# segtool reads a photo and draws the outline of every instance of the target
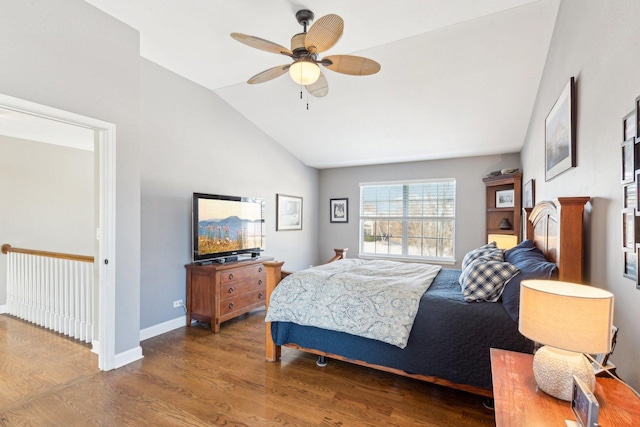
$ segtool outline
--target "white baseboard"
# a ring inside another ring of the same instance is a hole
[[[0,314],[3,314],[7,313],[7,305],[0,305]]]
[[[116,369],[143,358],[142,349],[139,345],[136,347],[121,353],[115,355],[115,369]]]
[[[171,331],[177,329],[186,325],[186,315],[178,318],[155,325],[144,329],[140,331],[140,341],[142,341]]]

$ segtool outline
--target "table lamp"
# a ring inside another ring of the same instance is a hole
[[[594,354],[610,352],[613,318],[614,296],[610,292],[591,286],[551,280],[523,280],[521,283],[520,302],[519,330],[522,335],[544,346],[538,349],[534,356],[533,363],[534,376],[539,388],[548,394],[562,400],[570,401],[572,397],[573,374],[577,376],[593,391],[595,386],[594,369],[583,353]]]
[[[489,234],[487,243],[496,242],[496,246],[501,249],[510,249],[514,247],[518,244],[518,236],[514,235],[498,234]]]

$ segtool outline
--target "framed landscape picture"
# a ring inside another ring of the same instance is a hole
[[[348,223],[348,198],[341,198],[339,199],[330,199],[330,223]]]
[[[576,166],[575,114],[574,77],[571,77],[569,82],[564,89],[552,108],[547,117],[545,123],[545,180],[548,181]]]
[[[302,216],[303,212],[302,205],[302,197],[300,197],[277,194],[276,197],[276,231],[297,230],[302,230]]]

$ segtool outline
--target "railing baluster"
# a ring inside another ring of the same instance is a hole
[[[2,247],[2,253],[8,254],[7,267],[7,309],[9,314],[88,343],[93,340],[94,288],[93,257],[14,248],[5,243]]]

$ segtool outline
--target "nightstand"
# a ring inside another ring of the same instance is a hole
[[[496,423],[496,427],[511,426],[515,427],[564,426],[564,420],[575,420],[569,402],[557,399],[538,389],[533,373],[533,355],[491,348],[491,356],[492,376]],[[600,405],[599,425],[609,427],[640,426],[640,400],[626,386],[611,378],[597,377],[594,394]]]

